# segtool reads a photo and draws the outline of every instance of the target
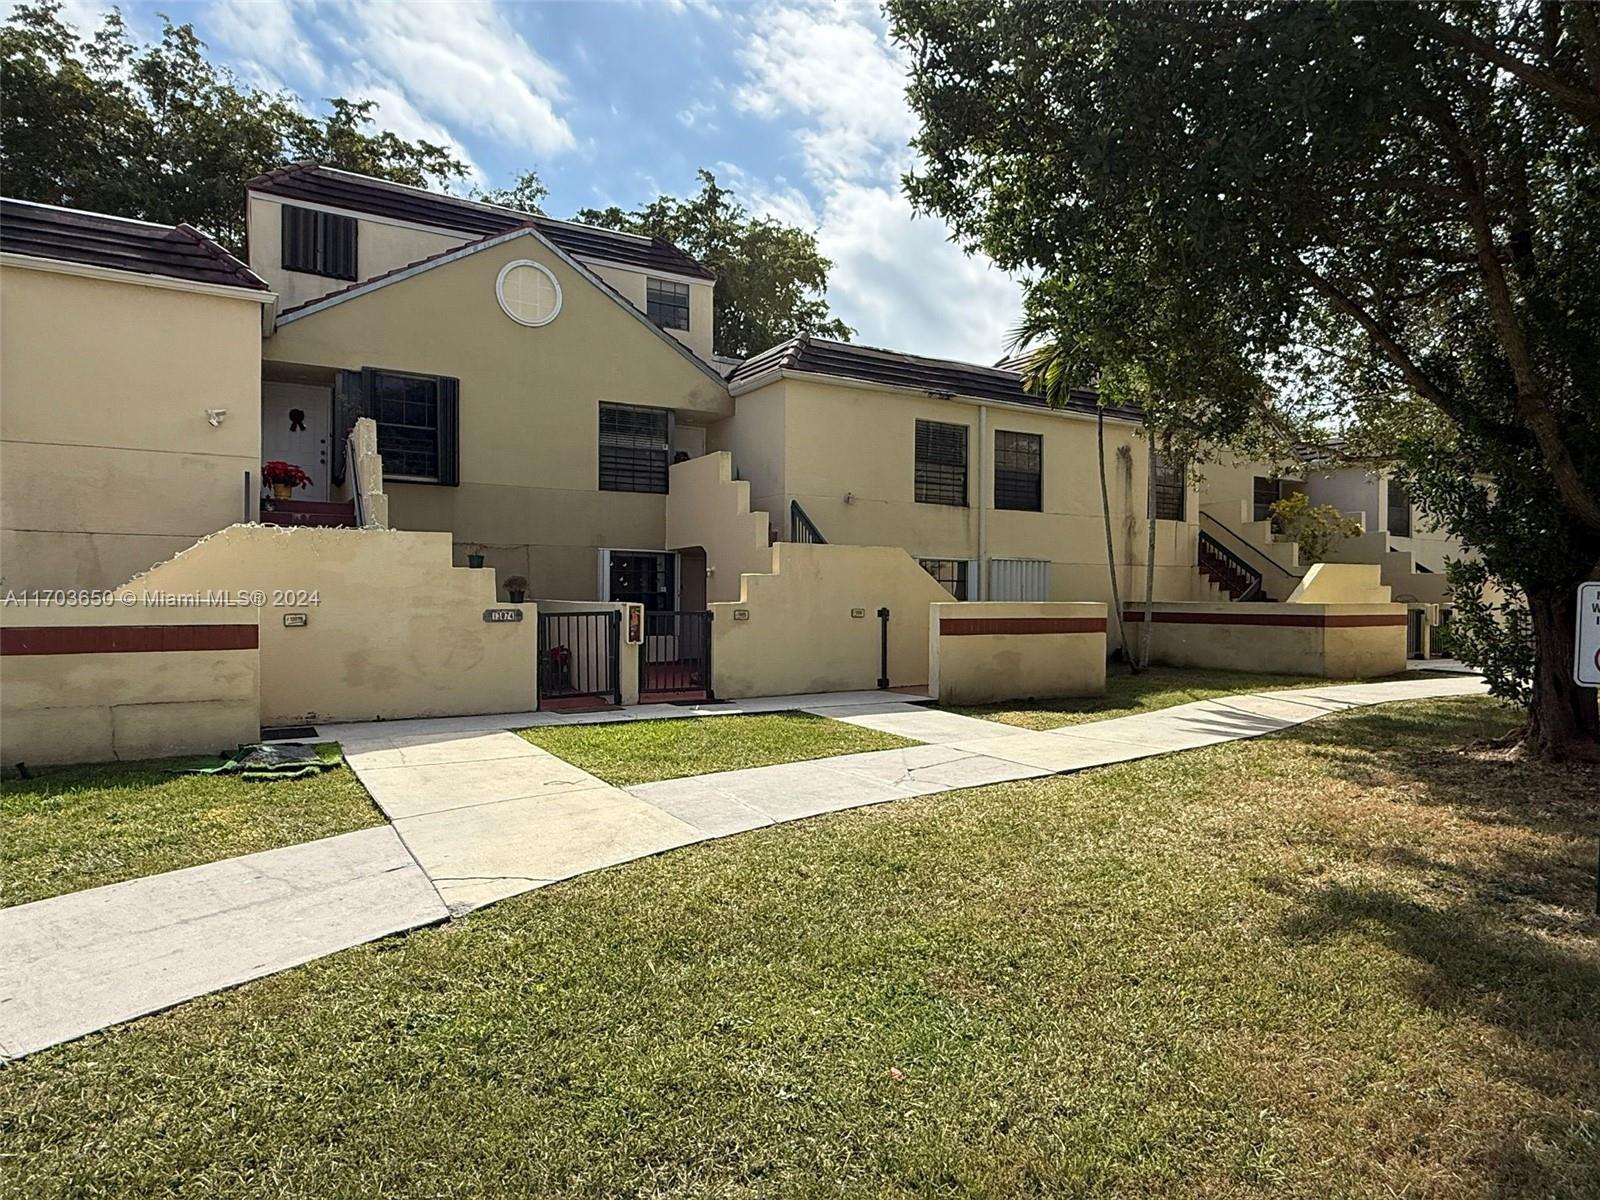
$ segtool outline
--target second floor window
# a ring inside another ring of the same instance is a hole
[[[288,205],[282,206],[282,269],[345,280],[355,280],[357,276],[357,223],[356,218]]]
[[[647,315],[652,322],[665,329],[688,330],[690,326],[689,300],[690,296],[689,284],[653,279],[647,279]]]
[[[915,500],[921,503],[967,506],[967,426],[918,419],[915,428]]]
[[[1042,511],[1042,435],[997,430],[995,436],[994,508],[1035,512]]]
[[[1387,486],[1387,531],[1391,536],[1402,537],[1410,537],[1412,533],[1411,506],[1408,493],[1399,482],[1389,479]]]
[[[665,493],[668,489],[670,409],[600,403],[599,408],[599,489],[611,491]]]
[[[1154,509],[1151,515],[1158,520],[1184,521],[1185,517],[1186,483],[1186,472],[1183,462],[1170,462],[1157,453],[1154,458]]]

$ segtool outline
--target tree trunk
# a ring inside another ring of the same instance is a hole
[[[1153,635],[1155,558],[1157,539],[1155,512],[1156,484],[1156,451],[1153,431],[1147,430],[1148,439],[1147,468],[1147,533],[1144,617],[1140,634],[1139,670],[1143,670],[1149,667]]]
[[[1097,440],[1100,484],[1112,604],[1121,652],[1131,668],[1138,669],[1127,643],[1124,626],[1119,586],[1115,566],[1114,539],[1105,456],[1104,411],[1102,406],[1097,412]]]
[[[1525,754],[1555,761],[1600,761],[1600,708],[1597,704],[1597,689],[1577,685],[1573,679],[1577,606],[1576,586],[1526,593],[1536,651],[1527,731],[1522,744]]]

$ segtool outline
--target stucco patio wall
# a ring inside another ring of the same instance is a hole
[[[1039,699],[1103,694],[1105,689],[1107,605],[1099,603],[939,603],[931,606],[929,629],[929,690],[941,703],[976,704],[1015,699]]]
[[[257,612],[254,608],[215,604],[164,606],[113,604],[28,603],[0,605],[0,762],[7,766],[94,762],[231,751],[240,744],[255,741],[259,731],[259,662]]]
[[[449,533],[237,525],[217,533],[126,584],[120,591],[134,594],[203,592],[213,589],[254,594],[260,602],[261,720],[267,724],[385,719],[525,711],[535,708],[536,605],[498,603],[494,571],[452,567]],[[489,621],[484,614],[491,609],[520,612],[520,621]]]
[[[1405,671],[1407,634],[1406,606],[1399,604],[1299,604],[1169,603],[1156,604],[1150,661],[1162,665],[1259,673],[1297,674],[1333,678],[1372,678]],[[1138,647],[1144,611],[1142,606],[1123,610],[1130,642]]]
[[[780,543],[774,547],[774,574],[744,574],[740,600],[708,605],[713,613],[713,678],[716,695],[722,699],[873,689],[880,676],[881,607],[889,608],[889,686],[923,685],[927,680],[929,606],[950,600],[950,595],[901,548]]]

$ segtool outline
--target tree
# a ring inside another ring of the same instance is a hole
[[[584,209],[575,216],[576,221],[667,239],[715,272],[715,353],[743,359],[793,336],[810,334],[847,341],[855,331],[831,315],[825,294],[831,262],[819,252],[814,233],[767,218],[752,218],[745,207],[706,170],[700,170],[700,193],[685,200],[662,195],[639,210],[626,211],[614,206],[602,210]]]
[[[1284,534],[1298,544],[1302,560],[1307,564],[1321,563],[1328,550],[1343,539],[1360,536],[1364,528],[1361,521],[1347,516],[1333,504],[1315,505],[1304,492],[1293,492],[1270,504],[1271,516]]]
[[[1527,600],[1536,653],[1523,748],[1552,758],[1600,756],[1600,718],[1594,692],[1570,681],[1576,583],[1600,571],[1600,271],[1600,12],[1585,4],[1520,0],[1402,4],[1042,1],[999,9],[951,0],[889,0],[891,25],[913,60],[910,98],[923,126],[916,142],[926,166],[905,181],[914,203],[938,214],[1003,267],[1036,273],[1061,337],[1081,361],[1139,363],[1154,343],[1196,370],[1194,386],[1171,400],[1194,407],[1222,436],[1251,424],[1287,435],[1347,434],[1368,453],[1393,454],[1424,511],[1480,554],[1492,576]]]
[[[474,188],[472,194],[473,199],[532,214],[542,214],[541,202],[548,196],[548,189],[534,170],[529,169],[521,173],[511,186],[491,189]]]
[[[4,103],[0,107],[0,170],[8,196],[167,223],[186,222],[206,230],[236,252],[244,242],[244,184],[253,176],[296,159],[306,159],[418,186],[463,177],[465,167],[442,148],[423,141],[409,142],[386,130],[371,131],[374,102],[333,99],[325,116],[310,116],[292,96],[243,86],[230,71],[212,65],[191,26],[165,23],[159,42],[135,45],[118,11],[106,13],[97,32],[85,39],[61,19],[59,2],[19,5],[0,29],[0,58],[4,72]]]

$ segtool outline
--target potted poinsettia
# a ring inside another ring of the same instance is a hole
[[[510,603],[521,603],[525,602],[528,583],[524,577],[518,576],[512,576],[505,580],[505,585]]]
[[[309,486],[312,482],[311,477],[298,465],[278,460],[264,463],[262,469],[262,478],[271,488],[274,499],[281,500],[291,499],[296,488]]]

